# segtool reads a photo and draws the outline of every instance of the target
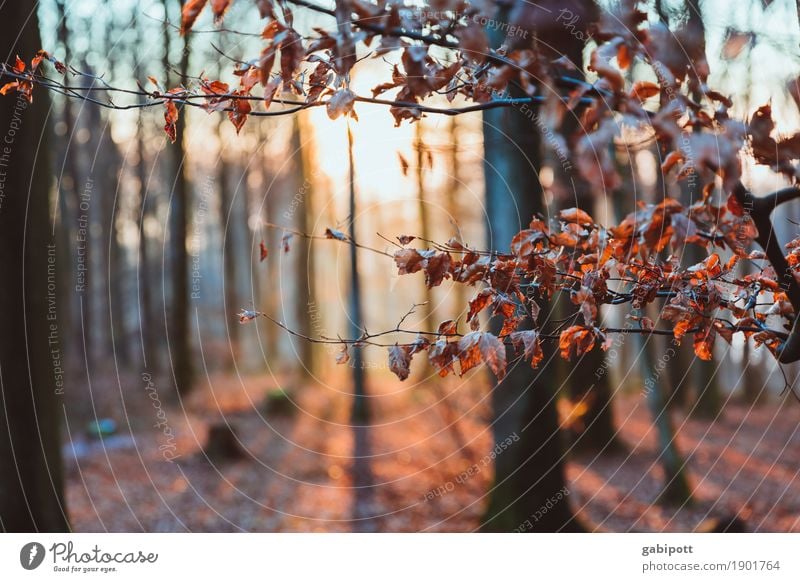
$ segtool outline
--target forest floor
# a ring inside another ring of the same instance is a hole
[[[264,411],[262,400],[275,381],[265,376],[243,378],[218,376],[179,406],[162,404],[162,408],[126,405],[128,413],[115,436],[92,440],[71,429],[72,443],[66,446],[67,505],[74,531],[405,531],[475,531],[485,506],[492,474],[486,390],[477,384],[438,383],[413,387],[375,382],[374,425],[371,429],[374,497],[369,503],[376,518],[355,524],[351,519],[353,500],[349,471],[352,447],[347,393],[328,385],[304,385],[295,401],[299,410],[291,414]],[[696,501],[689,507],[666,507],[655,503],[661,478],[655,435],[642,397],[631,395],[617,398],[615,411],[621,439],[629,452],[606,455],[572,455],[567,465],[569,502],[591,526],[601,531],[686,531],[704,528],[711,520],[739,515],[750,531],[800,531],[800,405],[790,397],[754,408],[730,401],[715,420],[696,419],[675,412],[678,448],[685,456]],[[201,449],[210,425],[222,422],[234,425],[246,454],[242,460],[210,462]],[[446,393],[448,406],[439,402]]]

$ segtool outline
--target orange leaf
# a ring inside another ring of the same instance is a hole
[[[431,256],[427,258],[424,266],[425,278],[426,284],[428,288],[432,288],[441,284],[445,278],[449,276],[452,262],[451,255],[446,252],[437,253],[433,252]]]
[[[661,167],[662,173],[667,174],[675,165],[684,160],[683,154],[679,151],[672,151],[667,155],[662,163]]]
[[[692,320],[683,319],[675,324],[673,331],[673,335],[675,339],[679,342],[683,337],[691,328],[692,324]]]
[[[212,11],[214,16],[214,20],[217,24],[221,23],[225,13],[230,6],[232,0],[211,0]]]
[[[523,350],[525,359],[530,361],[532,368],[536,368],[544,357],[537,331],[532,330],[525,330],[514,332],[509,336],[516,350]]]
[[[630,52],[627,45],[623,44],[618,47],[617,53],[617,59],[620,69],[626,69],[630,66],[631,60]]]
[[[713,356],[713,347],[715,335],[716,335],[712,328],[707,331],[699,331],[694,334],[694,352],[701,360],[708,361],[712,360]]]
[[[630,97],[643,101],[660,93],[660,86],[655,83],[647,81],[637,81],[633,86],[630,92]]]
[[[448,342],[443,338],[430,346],[428,355],[430,363],[437,371],[440,376],[444,377],[453,372],[453,365],[457,360],[459,348],[457,342]]]
[[[337,354],[335,360],[337,364],[344,364],[348,362],[350,358],[349,356],[348,349],[347,345],[343,345],[340,350]]]
[[[388,357],[389,369],[398,376],[401,381],[408,378],[410,371],[409,367],[411,362],[412,356],[411,350],[406,346],[400,346],[396,345],[388,348]]]
[[[327,113],[330,119],[334,120],[341,116],[350,114],[353,110],[353,106],[355,102],[356,95],[350,89],[339,89],[328,101],[326,107]]]
[[[594,224],[593,218],[586,212],[578,208],[571,208],[560,211],[559,218],[563,221],[569,223],[575,223],[583,226],[592,225]]]
[[[438,332],[439,335],[453,335],[457,333],[457,322],[451,319],[439,323]]]
[[[547,240],[547,234],[543,227],[542,229],[526,229],[519,232],[514,236],[511,242],[511,251],[520,258],[525,258],[536,252],[542,241]]]
[[[420,271],[425,264],[426,258],[415,249],[402,249],[395,252],[394,257],[395,262],[398,268],[398,272],[400,275],[411,274]]]
[[[325,237],[329,239],[334,239],[345,242],[348,240],[346,235],[340,231],[335,229],[326,228]]]
[[[238,134],[246,121],[248,116],[251,111],[251,105],[247,99],[234,99],[232,102],[232,110],[228,112],[229,119],[235,127]],[[241,93],[237,91],[233,93],[237,95]]]
[[[596,338],[593,330],[583,326],[572,326],[560,333],[559,343],[559,347],[562,358],[567,359],[571,359],[574,357],[579,357],[591,350],[594,346]]]
[[[746,212],[744,207],[741,203],[736,195],[732,193],[728,197],[726,206],[729,211],[736,216],[744,216]]]
[[[39,50],[31,61],[31,70],[35,72],[38,68],[40,64],[43,59],[50,59],[49,54],[43,50]]]
[[[8,83],[7,83],[0,88],[0,95],[6,95],[9,91],[13,89],[17,89],[19,86],[19,82],[17,81],[13,81]]]
[[[506,363],[506,355],[505,346],[499,338],[488,332],[474,331],[464,336],[458,343],[459,354],[458,354],[461,367],[461,374],[465,373],[482,362],[486,363],[494,374],[500,379],[505,375]]]
[[[170,99],[165,102],[165,124],[164,129],[171,143],[175,143],[177,137],[176,132],[176,123],[178,119],[179,112],[173,100]]]
[[[183,5],[181,17],[181,27],[180,31],[181,35],[185,35],[192,27],[197,18],[202,11],[208,0],[189,0]]]

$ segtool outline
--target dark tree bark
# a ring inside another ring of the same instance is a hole
[[[11,94],[0,100],[0,163],[5,179],[0,198],[0,262],[6,274],[0,294],[0,460],[0,530],[8,532],[60,532],[69,530],[63,497],[59,434],[61,412],[49,342],[54,320],[48,320],[50,283],[55,280],[55,249],[50,230],[49,201],[51,171],[45,134],[49,100],[45,91],[38,91],[32,104]],[[41,48],[35,2],[20,1],[4,5],[1,29],[0,52],[5,63],[18,54],[28,59]]]
[[[597,373],[607,367],[605,351],[594,349],[585,354],[576,361],[569,363],[565,381],[571,399],[575,402],[585,402],[588,408],[581,419],[583,428],[571,444],[570,450],[597,451],[608,452],[625,450],[624,446],[617,435],[613,412],[613,392],[609,375]],[[570,199],[560,201],[559,207],[578,207],[595,217],[597,208],[597,198],[590,186],[572,166],[558,168],[558,164],[554,164],[564,176],[564,182],[575,186]],[[570,33],[564,37],[561,47],[563,53],[580,71],[583,67],[583,57],[584,41],[576,35]],[[581,127],[578,117],[575,113],[566,115],[561,132],[568,139],[575,136],[580,137]],[[582,13],[591,13],[595,7],[594,0],[578,0]],[[564,301],[564,315],[576,312],[576,306],[569,301]],[[602,319],[602,309],[598,309],[598,319]],[[583,28],[589,23],[580,23]]]
[[[234,210],[230,187],[230,164],[224,150],[222,127],[227,121],[227,117],[221,117],[217,129],[217,135],[220,146],[218,161],[218,178],[220,201],[220,210],[222,234],[223,290],[224,311],[229,349],[229,358],[228,365],[232,368],[237,359],[239,352],[239,327],[234,318],[238,308],[238,259],[237,238],[234,231],[240,227],[238,221],[234,219],[236,215]]]
[[[88,419],[92,417],[91,402],[84,392],[85,383],[83,379],[91,368],[94,361],[89,339],[85,337],[92,324],[91,310],[88,306],[92,279],[90,268],[78,272],[79,256],[83,257],[83,265],[89,266],[92,258],[91,246],[87,237],[79,242],[79,230],[83,227],[88,231],[88,226],[84,221],[80,195],[85,184],[81,170],[80,150],[73,143],[77,129],[77,123],[74,100],[64,98],[63,103],[64,134],[63,139],[63,156],[56,169],[60,176],[59,187],[60,192],[59,203],[61,224],[64,237],[63,248],[59,249],[60,258],[71,266],[61,270],[67,274],[63,276],[67,283],[64,293],[68,306],[60,323],[70,340],[64,348],[68,367],[66,390],[69,411],[72,416]],[[58,38],[66,62],[71,62],[76,56],[72,51],[69,21],[65,0],[60,0],[58,4],[59,15]]]
[[[551,500],[566,489],[564,450],[556,407],[559,384],[558,359],[553,342],[543,344],[544,360],[536,370],[523,362],[517,362],[494,388],[492,394],[494,442],[498,446],[511,440],[511,444],[495,457],[495,481],[491,491],[490,502],[482,524],[482,531],[514,531],[521,527],[530,532],[582,531],[583,527],[572,511],[566,499],[554,504]],[[515,233],[527,226],[536,213],[544,214],[545,206],[539,175],[542,162],[542,139],[534,111],[527,107],[484,111],[484,160],[486,180],[486,209],[488,221],[488,248],[507,249]],[[499,23],[508,21],[507,8],[501,8],[496,16]],[[553,506],[537,521],[532,517],[549,503]],[[511,97],[523,96],[522,90],[511,88]],[[542,318],[546,317],[551,307],[542,304]],[[496,46],[503,39],[493,38]]]
[[[664,472],[664,483],[656,501],[667,505],[684,506],[692,503],[692,491],[686,469],[686,463],[677,446],[674,426],[671,417],[671,411],[665,396],[669,390],[669,375],[663,374],[656,377],[651,375],[649,383],[645,385],[646,400],[655,425],[659,452],[658,461]],[[659,354],[668,359],[674,355],[675,342],[671,339],[669,348],[663,337],[650,337],[641,351],[642,369],[649,371],[657,371]],[[651,305],[649,310],[652,317],[657,317],[656,309]]]
[[[106,329],[107,344],[101,347],[104,357],[116,357],[116,365],[128,366],[133,354],[130,338],[125,322],[128,271],[118,237],[117,224],[121,210],[121,170],[124,162],[119,148],[112,138],[110,121],[106,115],[99,114],[98,150],[95,157],[100,173],[100,218],[102,229],[102,243],[101,261],[103,284],[101,288],[103,314],[101,320]],[[106,73],[113,77],[118,64],[117,57],[124,45],[115,47],[112,41],[124,32],[116,24],[113,0],[104,0],[104,11],[106,18],[101,45],[107,53]],[[91,108],[99,112],[99,107]]]
[[[513,444],[495,457],[495,480],[491,492],[490,503],[481,528],[485,531],[513,531],[528,520],[555,495],[567,485],[564,470],[562,436],[559,430],[556,408],[558,384],[556,377],[557,361],[553,343],[544,344],[545,360],[535,371],[527,363],[519,362],[512,366],[503,380],[494,387],[492,394],[494,442],[498,445],[511,439]],[[541,140],[535,125],[521,111],[508,109],[484,112],[484,128],[486,188],[486,207],[489,233],[488,248],[507,248],[514,234],[527,226],[533,215],[543,210],[541,185],[538,180]],[[557,531],[563,528],[571,530],[578,528],[568,504],[562,501],[535,523],[532,531]],[[543,306],[542,313],[547,314],[547,306]]]
[[[692,408],[692,412],[699,417],[713,419],[719,415],[722,407],[722,399],[717,372],[718,362],[704,361],[693,357],[691,368],[691,379],[695,389],[696,402]],[[686,27],[691,30],[693,36],[702,40],[702,46],[705,47],[705,29],[699,2],[695,0],[686,0],[685,6],[687,13],[687,20]],[[690,204],[698,200],[701,196],[699,181],[685,180],[681,185],[682,198],[681,203]],[[696,247],[690,244],[683,256],[685,262],[692,264],[702,261],[706,256]],[[694,94],[694,99],[702,98],[699,81],[690,84]],[[702,128],[696,127],[694,131],[699,132]]]
[[[190,188],[185,161],[185,145],[186,111],[181,111],[176,126],[177,141],[168,147],[169,155],[168,183],[171,187],[169,219],[169,242],[168,246],[171,284],[171,300],[168,310],[167,335],[169,343],[173,377],[178,394],[185,395],[191,390],[193,383],[193,370],[191,348],[190,326],[189,259],[187,245],[187,225],[189,218]],[[185,35],[183,39],[179,70],[180,77],[184,77],[188,72],[189,49],[189,35]],[[165,40],[165,69],[168,69],[169,55],[169,42]],[[165,39],[173,33],[171,28],[165,27]],[[175,4],[182,6],[184,0],[176,0]],[[165,10],[170,2],[164,0]]]
[[[353,372],[353,398],[351,412],[351,422],[354,439],[352,478],[354,493],[353,527],[355,531],[367,532],[376,530],[372,515],[373,488],[374,482],[370,460],[371,449],[370,436],[370,426],[371,418],[366,387],[366,381],[362,348],[354,345],[351,349],[351,364]],[[351,337],[358,337],[364,332],[361,287],[358,266],[358,255],[356,245],[350,244],[350,262],[351,266],[349,318],[351,330]],[[356,242],[356,230],[357,210],[355,184],[356,183],[353,150],[353,134],[348,124],[349,201],[350,223],[349,235],[352,242]]]
[[[152,275],[154,266],[150,263],[149,242],[145,228],[145,223],[152,214],[154,203],[152,196],[147,187],[149,180],[147,161],[147,153],[144,137],[144,110],[139,110],[137,124],[137,152],[138,160],[137,169],[138,189],[140,209],[138,219],[139,234],[136,269],[137,277],[137,307],[142,369],[155,373],[160,372],[160,343],[155,323],[158,318],[154,308]],[[137,81],[144,84],[145,80],[141,68],[141,60],[136,58],[134,72]],[[137,43],[144,43],[144,33],[137,17],[133,24],[137,31]]]

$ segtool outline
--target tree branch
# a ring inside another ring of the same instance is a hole
[[[172,95],[157,91],[136,90],[109,86],[70,86],[43,76],[32,76],[13,72],[7,64],[3,64],[0,73],[0,81],[5,77],[17,80],[26,80],[60,94],[79,99],[109,109],[118,110],[141,109],[162,105],[168,101],[205,109],[208,100],[254,101],[263,101],[263,97],[254,95],[239,95],[228,93],[193,93],[188,91]],[[452,116],[504,107],[514,107],[524,105],[539,105],[545,102],[545,96],[538,96],[496,99],[490,101],[459,107],[437,107],[414,102],[356,96],[355,102],[418,110],[423,113],[439,114]],[[329,100],[321,100],[310,102],[274,97],[273,102],[292,107],[278,111],[252,111],[247,114],[254,117],[267,117],[293,114],[305,109],[327,106]],[[110,101],[102,101],[79,92],[91,93],[98,92],[109,94],[122,94],[142,97],[149,100],[131,104],[119,105]],[[214,111],[228,112],[239,111],[234,107],[215,107]],[[583,97],[578,102],[582,105],[592,104],[592,98]]]
[[[764,250],[777,275],[779,284],[786,294],[795,311],[795,319],[793,323],[791,332],[778,350],[778,360],[782,363],[790,363],[800,360],[800,287],[790,267],[775,233],[771,215],[772,211],[780,205],[800,197],[800,189],[796,187],[791,187],[779,190],[763,197],[754,196],[740,181],[733,192],[737,200],[750,215],[758,231],[757,242]]]

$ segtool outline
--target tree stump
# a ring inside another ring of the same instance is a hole
[[[235,427],[228,423],[217,423],[210,426],[206,443],[204,447],[204,453],[210,460],[219,462],[240,460],[245,458],[246,454],[237,437],[237,433]]]

